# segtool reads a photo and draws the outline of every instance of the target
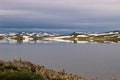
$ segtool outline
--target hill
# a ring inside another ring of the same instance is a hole
[[[48,69],[43,66],[32,64],[32,63],[28,61],[16,60],[6,62],[1,60],[0,63],[0,76],[1,78],[4,74],[4,77],[8,77],[7,74],[8,74],[14,77],[19,78],[19,79],[10,79],[13,80],[20,80],[21,77],[22,78],[27,78],[25,77],[31,78],[30,74],[31,75],[36,79],[26,79],[28,80],[85,80],[85,79],[76,75],[71,74],[67,73],[63,70],[62,72],[58,72],[51,69]],[[8,80],[6,79],[1,79],[4,80]],[[21,79],[24,80],[25,80],[25,79]]]

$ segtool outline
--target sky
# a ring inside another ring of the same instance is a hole
[[[120,29],[120,0],[0,0],[0,28],[13,28],[11,27],[17,28],[21,28],[21,26],[25,28],[26,27],[42,28],[42,29],[46,28],[53,29],[59,29],[63,30],[68,29],[75,30],[92,31],[96,31],[113,30]]]

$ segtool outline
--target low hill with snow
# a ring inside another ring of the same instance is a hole
[[[112,31],[100,33],[95,33],[79,32],[75,32],[71,34],[66,35],[62,35],[53,33],[39,32],[26,32],[14,33],[16,32],[12,33],[0,33],[0,43],[52,43],[61,42],[76,43],[86,43],[93,42],[108,43],[119,43],[120,41],[120,30],[114,30],[116,31]]]

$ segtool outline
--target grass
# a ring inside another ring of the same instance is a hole
[[[15,72],[0,72],[0,80],[45,80],[42,76],[31,72],[27,72],[19,71],[20,72],[17,71]]]
[[[4,66],[4,63],[0,62],[0,80],[46,80],[43,78],[44,77],[40,75],[33,72],[23,71],[21,71],[17,70],[17,67],[13,66],[14,65]]]

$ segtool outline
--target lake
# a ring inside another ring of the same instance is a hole
[[[5,60],[11,60],[20,58],[24,60],[30,61],[36,64],[40,64],[42,66],[59,71],[62,71],[64,68],[66,72],[77,74],[84,77],[91,78],[100,77],[104,79],[109,80],[113,77],[117,77],[120,78],[120,44],[115,43],[111,44],[97,43],[76,44],[68,43],[43,43],[39,44],[0,44],[0,59]]]

